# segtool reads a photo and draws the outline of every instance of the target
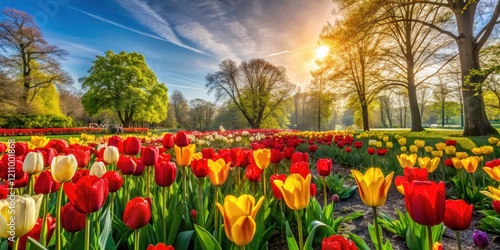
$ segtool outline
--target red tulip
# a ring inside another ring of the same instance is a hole
[[[28,174],[24,174],[20,179],[14,181],[14,183],[13,187],[16,188],[22,188],[26,187],[29,183],[29,179],[30,179]]]
[[[141,159],[136,158],[132,158],[136,165],[135,171],[134,171],[132,175],[137,176],[141,176],[143,173],[145,169],[145,165]]]
[[[221,158],[227,163],[231,163],[232,161],[231,154],[229,149],[219,149],[217,154],[215,155],[213,160],[215,161]]]
[[[177,134],[175,136],[175,144],[179,147],[184,147],[189,145],[190,144],[190,140],[186,133],[183,131],[179,131],[181,132],[177,132]]]
[[[279,164],[281,162],[284,157],[284,153],[277,149],[271,149],[271,157],[270,162],[274,164]]]
[[[283,197],[282,193],[281,192],[276,186],[274,183],[274,180],[280,180],[284,182],[285,182],[286,178],[287,178],[286,174],[274,174],[270,176],[270,180],[274,197],[277,199],[282,199]]]
[[[294,152],[291,157],[291,161],[292,163],[301,162],[307,162],[309,161],[309,157],[308,153],[296,152]]]
[[[208,160],[204,158],[198,160],[194,159],[193,160],[191,163],[191,168],[194,175],[198,178],[203,178],[207,176],[208,176],[209,169],[208,168]]]
[[[452,140],[448,139],[450,140],[445,140],[446,145],[449,146],[456,146],[457,142],[456,140]]]
[[[245,149],[237,148],[233,148],[230,150],[231,162],[231,166],[236,166],[243,167],[247,165],[247,152]]]
[[[72,183],[74,183],[78,182],[79,179],[85,176],[88,176],[90,171],[88,170],[90,169],[81,169],[77,170],[72,178]]]
[[[146,250],[174,250],[174,247],[170,246],[172,245],[167,246],[163,243],[159,243],[155,246],[151,244],[148,246]]]
[[[90,151],[85,151],[71,148],[67,148],[63,150],[63,153],[66,155],[73,154],[75,157],[78,163],[78,168],[85,168],[88,164],[90,160]]]
[[[353,144],[355,148],[360,149],[363,145],[363,141],[355,141]]]
[[[195,221],[197,217],[197,211],[194,209],[193,208],[190,212],[191,217],[192,217]]]
[[[79,212],[74,208],[72,204],[68,202],[68,203],[61,208],[61,224],[65,231],[70,232],[77,232],[82,230],[85,228],[86,216],[85,214]]]
[[[310,195],[311,197],[315,197],[317,190],[317,188],[315,184],[313,183],[311,183],[310,186]]]
[[[347,239],[340,235],[333,235],[331,236],[323,239],[322,246],[322,250],[356,250],[358,249],[354,243],[350,240]]]
[[[141,154],[141,159],[145,166],[153,166],[157,162],[159,155],[159,150],[157,147],[153,146],[146,146],[148,147],[143,147]]]
[[[128,202],[125,208],[123,215],[123,221],[129,228],[133,230],[141,228],[148,224],[151,218],[151,203],[149,198],[135,197]]]
[[[309,151],[313,153],[317,151],[318,147],[319,146],[314,145],[310,145],[309,147]]]
[[[106,173],[101,177],[108,180],[108,184],[109,192],[116,192],[121,188],[123,184],[123,180],[122,176],[119,172],[115,171],[106,171]]]
[[[26,234],[22,236],[19,240],[19,245],[17,249],[22,250],[26,249],[26,244],[29,236],[37,241],[40,241],[41,231],[43,222],[43,218],[38,218],[34,227]],[[46,219],[47,241],[48,242],[49,242],[51,238],[56,227],[56,218],[52,217],[49,213]]]
[[[122,155],[121,154],[118,161],[116,164],[118,169],[120,170],[123,175],[130,175],[134,173],[137,167],[137,165],[133,157],[129,157]]]
[[[6,180],[10,180],[13,178],[16,180],[22,179],[26,173],[22,170],[23,160],[21,157],[16,157],[12,158],[11,156],[7,155],[6,155],[1,158],[0,165],[0,178]],[[15,166],[11,166],[14,164],[15,162]]]
[[[250,182],[256,182],[260,180],[261,175],[263,171],[263,169],[261,169],[255,164],[251,164],[247,167],[245,172],[246,176]]]
[[[375,154],[376,152],[376,150],[374,148],[370,147],[367,149],[368,154],[371,155]]]
[[[329,176],[332,169],[332,160],[330,159],[323,158],[318,160],[316,165],[317,169],[319,175],[323,177]]]
[[[109,189],[107,179],[102,179],[95,176],[88,175],[81,178],[76,183],[65,183],[64,187],[64,191],[69,201],[74,207],[78,211],[85,214],[92,213],[98,211],[104,204],[108,196]]]
[[[386,148],[378,148],[377,151],[377,155],[382,156],[386,154],[388,149]]]
[[[135,136],[131,136],[126,138],[123,143],[124,150],[124,154],[129,155],[136,155],[140,152],[141,148],[142,145],[140,140],[136,137]]]
[[[154,176],[156,184],[161,187],[168,187],[172,185],[175,182],[177,170],[177,167],[175,163],[170,161],[169,162],[163,161],[159,161],[155,164],[154,171],[155,172]]]
[[[69,145],[66,140],[58,139],[54,140],[50,140],[46,147],[54,148],[57,152],[58,153],[62,153],[64,149],[69,147]]]
[[[412,181],[414,182],[404,184],[405,204],[408,212],[413,220],[419,224],[426,226],[433,226],[441,223],[444,217],[446,202],[446,195],[445,186],[442,181],[438,183],[430,181]]]
[[[449,158],[444,161],[445,166],[452,168],[455,168],[454,165],[452,158]]]
[[[428,173],[426,168],[408,167],[404,169],[404,176],[397,176],[395,179],[395,185],[397,189],[400,193],[404,194],[404,183],[411,183],[411,182],[416,180],[423,181],[427,181],[428,179]]]
[[[473,209],[473,205],[469,205],[468,203],[463,200],[446,200],[446,206],[443,221],[444,225],[454,231],[460,231],[465,230],[469,228],[471,224]]]
[[[497,214],[500,214],[500,200],[493,200],[492,202],[492,206],[494,210],[495,210]]]
[[[293,147],[287,147],[283,149],[284,158],[289,159],[291,159],[293,152],[294,154],[295,148]]]
[[[49,171],[45,170],[40,173],[40,174],[36,179],[35,185],[34,186],[34,190],[36,194],[49,194],[55,192],[59,189],[60,185],[60,183],[55,181]]]
[[[168,133],[163,136],[162,143],[163,147],[167,149],[167,150],[173,148],[174,144],[174,135],[172,134],[168,134]]]
[[[37,151],[41,153],[42,153],[44,160],[44,167],[48,167],[50,166],[53,159],[57,154],[57,151],[53,148],[38,148]]]
[[[346,147],[345,150],[346,153],[350,153],[352,150],[352,148],[350,147]]]
[[[124,152],[124,141],[120,136],[114,135],[115,136],[111,136],[108,140],[108,146],[115,146],[118,150],[120,154],[123,154]]]
[[[7,182],[3,185],[0,185],[0,200],[2,200],[8,197],[9,193],[10,193],[9,188],[9,182]]]
[[[28,144],[24,142],[15,142],[14,151],[15,156],[24,156],[28,153],[29,149],[28,148]]]
[[[7,149],[7,145],[5,143],[1,142],[0,143],[0,155],[6,151]]]
[[[309,167],[309,163],[307,162],[295,162],[297,163],[292,163],[290,167],[290,174],[294,173],[298,173],[299,174],[305,179],[307,176],[307,175],[311,173]]]

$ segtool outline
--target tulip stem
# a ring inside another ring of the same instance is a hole
[[[219,226],[219,212],[217,207],[216,204],[218,201],[218,195],[219,187],[217,186],[215,186],[214,207],[214,225],[215,229],[214,238],[217,239]],[[220,244],[220,241],[219,242]]]
[[[474,176],[474,173],[470,173],[471,178],[472,182],[473,194],[476,194],[477,193],[476,189],[477,190],[476,184]]]
[[[263,190],[264,199],[265,197],[266,199],[266,184],[267,182],[265,172],[266,169],[264,169],[262,173]]]
[[[18,250],[20,238],[16,238],[16,241],[15,239],[14,244],[12,249],[14,250]]]
[[[113,218],[114,202],[115,193],[110,192],[110,208],[111,218]]]
[[[280,238],[282,242],[283,240],[283,231],[284,233],[283,226],[283,216],[284,218],[283,212],[283,208],[284,204],[283,206],[284,201],[282,197],[279,202],[280,202]]]
[[[139,232],[140,232],[139,229],[136,229],[134,232],[134,250],[138,250],[140,249],[139,246],[139,239],[140,241]]]
[[[146,166],[146,196],[149,197],[150,197],[150,167],[148,166]]]
[[[186,172],[187,166],[183,166],[182,168],[183,182],[183,202],[185,206],[185,221],[187,225],[188,228],[191,228],[190,218],[189,213],[188,202],[189,198],[187,193],[187,174]]]
[[[240,245],[240,250],[245,250],[245,245],[241,246]]]
[[[427,230],[428,245],[430,250],[434,249],[433,248],[432,230],[432,227],[430,226],[426,226]]]
[[[167,219],[168,205],[169,187],[163,187],[164,206],[163,207],[163,231],[162,233],[164,237],[163,242],[166,243],[168,238],[167,231]]]
[[[373,209],[374,223],[376,235],[377,240],[376,245],[377,243],[377,248],[378,250],[382,250],[382,244],[380,232],[378,222],[378,216],[377,211],[375,206],[372,207]]]
[[[33,195],[34,185],[34,175],[32,174],[30,174],[29,177],[28,193],[29,196],[32,196]]]
[[[57,194],[56,213],[56,250],[60,250],[62,249],[61,244],[61,239],[62,235],[61,228],[61,208],[63,192],[63,187],[64,183],[61,183],[60,187]]]
[[[90,248],[90,235],[91,219],[91,215],[93,214],[86,214],[86,218],[85,233],[85,237],[84,248],[85,250],[89,250]]]
[[[458,248],[456,249],[460,250],[462,249],[461,244],[460,231],[455,231],[457,240],[457,246]]]
[[[327,188],[326,181],[326,177],[323,176],[323,183],[324,199],[324,203],[323,207],[326,207],[328,203],[327,202]]]
[[[198,211],[200,215],[200,226],[204,227],[205,221],[204,217],[203,200],[203,189],[202,187],[203,183],[203,179],[199,178],[196,180],[198,180],[199,198],[199,206]]]
[[[43,215],[43,219],[41,232],[40,239],[40,244],[45,247],[46,245],[47,229],[47,225],[46,219],[47,221],[48,199],[49,195],[44,195],[43,198],[42,202],[43,204],[43,212],[42,210]]]
[[[299,250],[303,250],[304,246],[303,241],[303,236],[302,221],[300,213],[300,210],[296,210],[296,215],[298,230],[299,246]]]

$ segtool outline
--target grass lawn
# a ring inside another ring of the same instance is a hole
[[[4,136],[0,137],[0,142],[6,142],[11,139],[13,139],[16,141],[30,141],[31,137],[32,136]],[[80,135],[78,134],[71,134],[69,135],[47,135],[46,137],[50,139],[67,139],[71,137],[80,137]],[[108,134],[92,134],[95,135],[97,137],[99,137],[107,135]]]

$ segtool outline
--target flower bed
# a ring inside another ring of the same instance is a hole
[[[107,128],[92,128],[82,127],[80,128],[51,128],[29,129],[4,129],[0,128],[0,136],[30,136],[51,135],[77,134],[87,133],[85,134],[107,134]],[[123,131],[125,133],[132,133],[139,134],[139,133],[143,134],[148,132],[148,128],[124,128]]]

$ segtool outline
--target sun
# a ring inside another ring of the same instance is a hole
[[[316,55],[317,59],[322,59],[327,55],[329,51],[329,47],[323,45],[323,46],[318,47],[316,50]]]

